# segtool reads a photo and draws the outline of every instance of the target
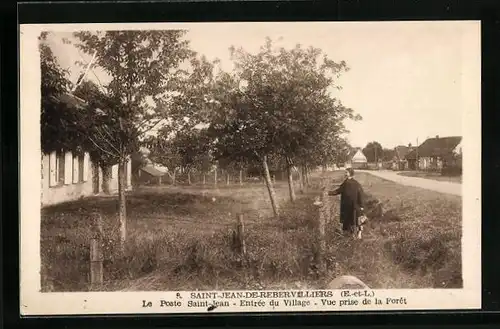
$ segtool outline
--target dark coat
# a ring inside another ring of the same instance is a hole
[[[364,208],[364,193],[362,188],[358,181],[352,178],[345,180],[337,189],[328,193],[330,195],[341,195],[340,221],[343,225],[343,229],[346,230],[352,228],[356,223],[357,218],[363,214],[361,208]]]

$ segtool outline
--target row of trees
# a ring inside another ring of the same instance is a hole
[[[337,80],[348,68],[345,62],[336,63],[315,47],[303,48],[299,45],[292,49],[276,48],[269,38],[255,55],[241,49],[230,48],[234,71],[225,72],[217,61],[212,62],[192,51],[184,39],[185,31],[109,31],[107,32],[75,32],[75,47],[96,58],[94,63],[109,75],[111,81],[105,86],[86,81],[79,84],[73,94],[87,101],[80,111],[66,109],[57,96],[71,90],[66,76],[47,46],[41,41],[42,67],[42,143],[46,152],[58,149],[89,151],[94,160],[105,166],[119,164],[119,212],[122,246],[126,239],[126,214],[124,165],[130,154],[136,153],[143,144],[149,146],[151,159],[170,168],[181,167],[206,172],[215,166],[235,170],[259,166],[265,181],[275,216],[279,218],[279,210],[268,167],[281,168],[287,172],[291,201],[296,200],[291,170],[296,169],[306,178],[313,168],[334,162],[349,148],[342,136],[346,131],[344,124],[345,119],[358,120],[362,118],[331,95]],[[157,128],[157,134],[145,137],[153,128]]]

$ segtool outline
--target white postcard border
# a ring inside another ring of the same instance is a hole
[[[260,308],[234,306],[216,308],[213,312],[334,311],[371,310],[479,309],[481,305],[481,109],[480,94],[481,90],[480,71],[480,23],[476,21],[458,22],[359,22],[270,23],[143,23],[121,24],[66,24],[20,25],[20,32],[20,209],[20,309],[22,315],[159,313],[180,313],[207,312],[207,308],[160,307],[161,300],[175,300],[178,292],[90,292],[40,293],[40,169],[41,165],[40,148],[40,70],[37,38],[42,30],[65,31],[88,29],[157,29],[188,28],[202,24],[232,24],[241,28],[253,28],[255,24],[268,28],[282,24],[454,24],[462,31],[462,53],[463,143],[463,232],[462,247],[463,289],[371,290],[376,298],[406,298],[406,304],[377,305],[337,306],[326,308],[314,304],[319,302],[318,298],[302,298],[312,304],[306,307],[273,307],[269,305]],[[191,292],[181,292],[182,300],[188,300]],[[142,307],[145,301],[152,301],[152,307]],[[334,295],[340,298],[340,291],[333,291]],[[257,297],[256,301],[265,299]]]

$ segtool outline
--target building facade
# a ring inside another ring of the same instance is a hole
[[[441,171],[445,166],[454,165],[455,159],[457,156],[461,156],[461,141],[463,139],[459,136],[455,136],[443,137],[437,136],[434,138],[429,138],[422,143],[418,148],[408,153],[406,157],[409,163],[411,169],[430,171]]]
[[[41,206],[47,206],[69,201],[76,200],[85,197],[102,194],[114,194],[118,192],[118,165],[114,165],[110,169],[105,170],[92,161],[88,153],[81,155],[75,155],[71,152],[54,152],[47,154],[42,154],[41,183]],[[131,161],[129,159],[125,168],[126,184],[126,190],[131,190],[132,186],[131,181]]]

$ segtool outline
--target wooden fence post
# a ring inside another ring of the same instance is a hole
[[[316,217],[317,219],[315,227],[316,227],[316,237],[314,255],[315,253],[315,261],[318,272],[319,275],[323,275],[326,271],[326,265],[324,261],[324,254],[326,249],[325,232],[326,223],[328,219],[326,218],[329,216],[328,205],[328,199],[327,201],[328,192],[326,186],[322,188],[322,192],[321,196],[317,197],[314,203],[316,207]]]
[[[246,256],[246,246],[244,232],[244,216],[242,213],[238,213],[236,217],[237,217],[237,222],[235,234],[234,238],[234,242],[235,248],[242,256]]]
[[[93,224],[93,234],[90,243],[90,290],[99,290],[102,285],[103,281],[103,254],[101,246],[102,246],[103,231],[102,226],[102,218],[100,213],[95,212],[92,214]]]

